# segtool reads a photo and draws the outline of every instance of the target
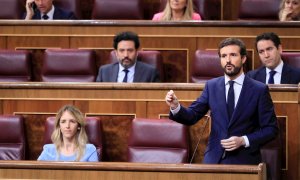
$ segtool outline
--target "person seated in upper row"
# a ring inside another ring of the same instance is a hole
[[[280,21],[299,21],[300,19],[300,0],[282,0],[280,7],[279,17]]]
[[[263,33],[257,36],[255,44],[256,44],[256,49],[263,66],[255,70],[253,70],[247,73],[248,76],[254,79],[267,84],[298,84],[300,81],[300,69],[292,67],[285,63],[281,60],[282,47],[280,39],[276,33],[270,32],[266,32],[268,33]]]
[[[71,105],[64,105],[58,112],[55,119],[54,130],[51,136],[51,141],[52,139],[53,144],[48,144],[44,145],[43,150],[38,159],[44,161],[91,161],[98,162],[98,157],[97,153],[96,148],[93,144],[87,144],[88,138],[85,129],[85,122],[84,117],[80,111],[80,110],[75,107]]]
[[[53,5],[53,0],[27,0],[26,3],[26,9],[25,20],[73,20],[77,19],[74,13],[72,12],[66,11],[59,8]]]
[[[114,41],[113,44],[118,62],[101,66],[99,69],[98,75],[96,81],[99,82],[123,82],[127,83],[136,82],[160,82],[159,74],[156,68],[143,62],[137,61],[138,51],[140,44],[139,39],[137,34],[127,31],[129,32],[122,32],[118,34],[114,37]]]
[[[163,11],[154,15],[152,20],[157,21],[169,21],[188,20],[201,20],[201,16],[197,13],[194,12],[193,5],[193,0],[167,0],[167,2],[166,6]]]

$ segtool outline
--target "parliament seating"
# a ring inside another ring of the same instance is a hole
[[[300,68],[300,52],[283,52],[281,55],[283,61],[288,64],[296,68]]]
[[[194,10],[195,12],[199,13],[203,20],[220,20],[221,18],[221,0],[193,0]],[[167,1],[168,0],[161,0],[159,11],[163,11],[166,5]]]
[[[279,20],[278,16],[280,3],[281,0],[241,0],[240,4],[239,15],[238,19],[241,20]]]
[[[191,82],[197,83],[201,83],[205,82],[210,79],[221,76],[225,73],[224,72],[221,66],[219,57],[217,51],[203,50],[196,50],[195,55],[194,62],[192,62],[191,69],[191,76],[190,78]]]
[[[42,81],[47,82],[94,82],[96,78],[96,66],[95,55],[94,51],[90,50],[68,49],[47,49],[44,54],[41,76]]]
[[[161,83],[162,82],[164,82],[164,78],[163,63],[163,59],[161,54],[160,51],[156,51],[152,50],[154,51],[138,51],[138,55],[137,60],[153,66],[157,69],[160,74]],[[110,60],[109,58],[110,63],[113,63],[118,61],[117,57],[116,56],[114,49],[110,54]]]
[[[26,153],[25,152],[26,147],[25,128],[23,117],[19,116],[9,115],[1,115],[0,118],[0,160],[25,160]]]
[[[187,127],[183,125],[168,119],[149,119],[137,118],[132,121],[132,125],[130,135],[128,142],[128,161],[131,162],[163,163],[187,163],[189,156],[188,135],[188,131]]]
[[[18,50],[0,50],[0,65],[1,63],[0,70],[0,82],[18,82],[31,81],[32,78],[31,73],[31,61],[30,54],[28,51]]]
[[[102,159],[103,143],[102,129],[102,125],[101,120],[100,120],[96,117],[86,117],[86,131],[88,138],[88,142],[94,145],[96,145],[95,146],[97,150],[99,161]],[[52,142],[51,137],[52,133],[54,130],[55,117],[48,117],[45,123],[44,143],[45,144],[51,144]]]
[[[0,13],[0,19],[21,19],[23,15],[25,12],[25,4],[23,0],[1,0]]]
[[[82,17],[81,9],[80,0],[54,0],[53,3],[56,6],[63,9],[64,10],[69,11],[74,13],[77,18],[77,19],[81,19]]]
[[[128,0],[124,1],[116,0],[94,0],[93,8],[92,13],[92,19],[96,19],[109,20],[113,19],[124,20],[131,20],[129,19],[136,20],[140,20],[144,19],[143,5],[143,1],[141,0]]]

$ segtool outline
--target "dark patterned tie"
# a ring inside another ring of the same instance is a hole
[[[41,17],[45,20],[48,20],[49,18],[50,17],[46,14],[45,14]]]
[[[125,75],[123,81],[124,82],[128,83],[127,82],[128,74],[129,70],[127,69],[122,70],[125,72]]]
[[[269,77],[268,84],[274,84],[274,76],[276,73],[277,72],[273,70],[269,72]]]
[[[234,89],[233,87],[234,81],[229,81],[229,85],[230,85],[228,92],[227,101],[227,107],[229,118],[230,119],[231,119],[234,109],[235,100],[233,99],[235,98],[234,95]]]

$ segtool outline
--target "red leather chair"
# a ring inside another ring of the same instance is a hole
[[[74,13],[77,19],[81,19],[82,17],[80,2],[80,0],[54,0],[53,3],[56,6],[64,10],[69,11]]]
[[[224,75],[224,72],[222,68],[220,63],[220,59],[218,54],[217,51],[197,50],[195,53],[195,57],[193,62],[192,64],[191,75],[191,79],[190,77],[191,82],[198,83],[205,82],[210,79]]]
[[[42,81],[47,82],[94,82],[96,78],[96,67],[95,56],[94,51],[90,50],[66,49],[49,49],[45,51],[42,69],[42,73],[41,75]]]
[[[300,68],[300,52],[283,52],[281,55],[283,61],[288,64],[296,68]]]
[[[160,163],[184,163],[188,162],[189,155],[188,136],[188,131],[187,127],[181,124],[175,122],[168,119],[147,119],[137,118],[132,121],[132,126],[131,133],[129,138],[128,147],[128,162],[137,162]]]
[[[157,69],[160,74],[160,79],[163,83],[164,78],[163,63],[163,58],[160,52],[161,51],[139,51],[138,54],[137,60],[153,66]],[[114,63],[119,61],[118,60],[116,56],[114,49],[110,54],[110,60],[109,58],[110,63]]]
[[[88,138],[89,143],[90,143],[96,146],[97,151],[99,159],[99,162],[102,158],[103,141],[102,132],[102,125],[101,120],[100,120],[96,117],[86,117],[86,131]],[[44,140],[44,144],[51,144],[52,142],[51,137],[52,133],[54,130],[55,117],[48,117],[45,123],[45,129]]]
[[[0,65],[1,63],[0,70],[0,81],[5,82],[14,82],[31,81],[31,74],[30,55],[27,51],[17,50],[0,50]]]
[[[135,20],[139,20],[144,19],[143,5],[143,1],[141,0],[128,0],[124,1],[116,0],[94,0],[94,3],[92,13],[92,19],[120,19]]]
[[[25,160],[25,152],[26,144],[24,126],[24,121],[22,117],[21,116],[7,115],[1,115],[0,118],[0,160]]]
[[[199,13],[202,19],[205,20],[220,20],[221,18],[221,0],[193,0],[194,10],[195,12]],[[168,0],[161,0],[159,11],[163,11],[165,7]]]
[[[239,17],[237,17],[241,20],[274,20],[276,21],[280,20],[278,18],[279,8],[281,0],[241,0],[241,2],[239,12]]]
[[[25,12],[25,4],[23,0],[1,0],[0,15],[0,19],[22,19],[22,17]]]

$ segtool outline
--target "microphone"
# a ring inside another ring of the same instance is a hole
[[[192,164],[192,162],[195,156],[196,152],[196,150],[197,150],[200,143],[202,137],[207,125],[209,120],[211,117],[210,116],[211,112],[209,111],[208,110],[207,116],[205,120],[204,126],[203,130],[200,135],[197,143],[195,148],[193,152],[193,155],[192,156],[189,164]]]

